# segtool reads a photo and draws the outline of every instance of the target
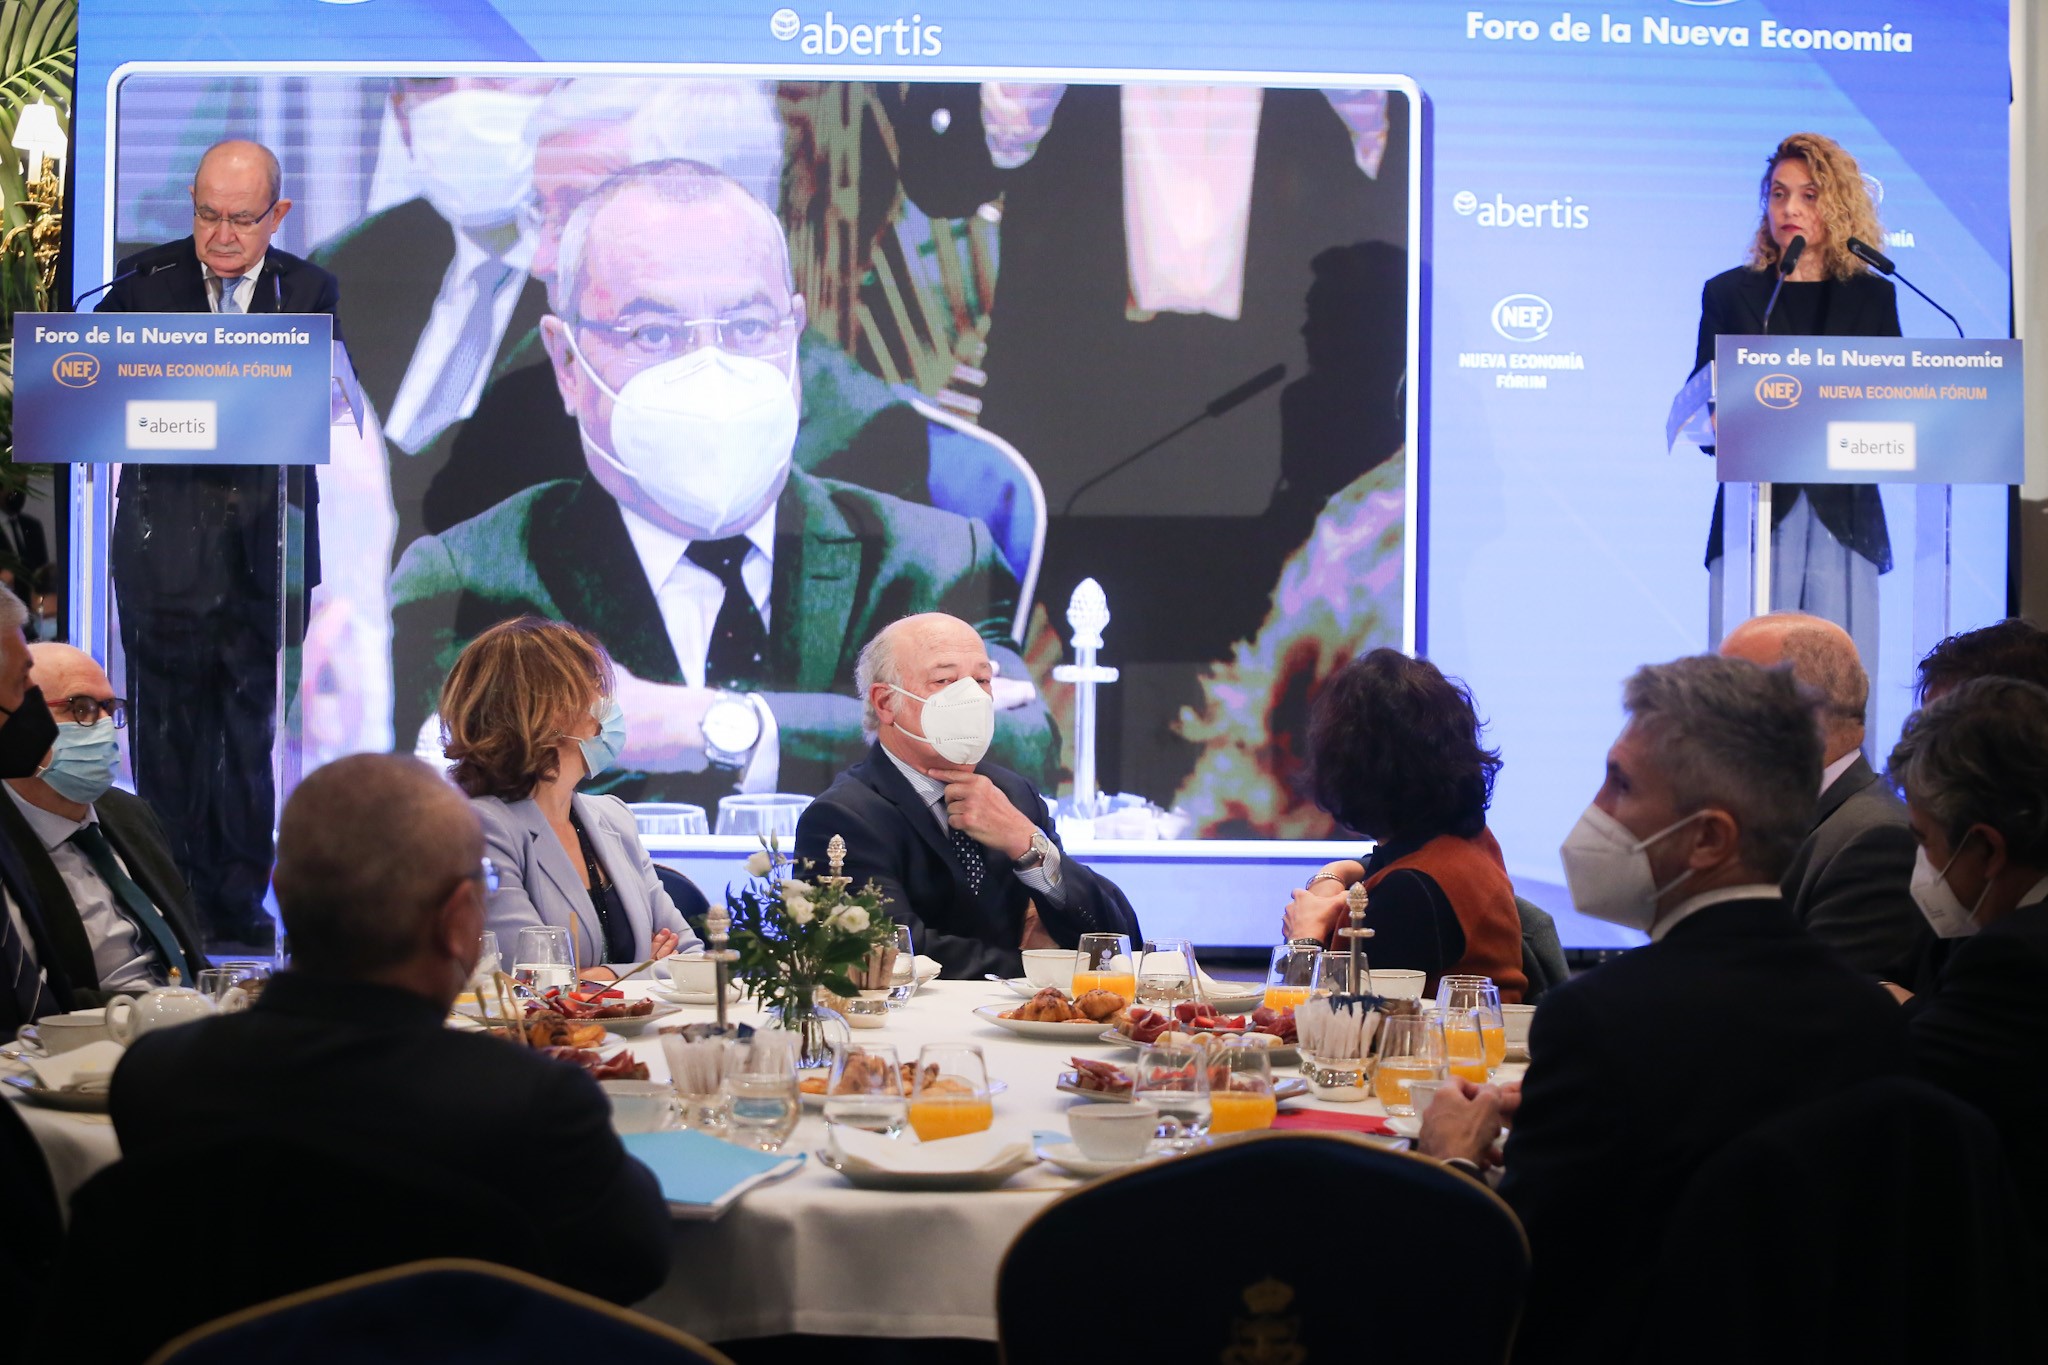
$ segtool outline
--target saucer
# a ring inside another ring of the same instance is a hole
[[[1044,1161],[1071,1175],[1083,1178],[1091,1178],[1137,1167],[1159,1159],[1161,1154],[1150,1152],[1129,1160],[1100,1160],[1087,1157],[1077,1144],[1070,1141],[1050,1143],[1034,1140],[1034,1151]]]

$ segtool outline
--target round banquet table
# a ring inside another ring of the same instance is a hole
[[[712,1341],[795,1334],[995,1340],[994,1287],[1002,1254],[1021,1227],[1050,1202],[1081,1183],[1045,1164],[1029,1168],[995,1191],[968,1193],[879,1192],[854,1189],[814,1156],[825,1135],[823,1118],[809,1108],[784,1152],[807,1154],[795,1176],[751,1190],[717,1222],[677,1220],[669,1280],[637,1309]],[[989,982],[932,982],[892,1015],[884,1028],[855,1032],[856,1041],[894,1045],[906,1062],[927,1042],[973,1042],[983,1047],[990,1076],[1009,1087],[994,1098],[994,1130],[1027,1141],[1035,1131],[1066,1131],[1066,1111],[1081,1101],[1055,1089],[1072,1056],[1128,1061],[1130,1050],[1096,1042],[1083,1046],[1020,1037],[973,1015],[977,1005],[1018,1003],[1011,991]],[[104,1117],[53,1112],[15,1101],[49,1160],[61,1198],[118,1155],[113,1130]],[[1360,1116],[1382,1114],[1378,1101],[1337,1105],[1306,1097],[1286,1103],[1286,1109],[1328,1109]],[[657,1081],[668,1079],[665,1058],[651,1034],[630,1045]],[[685,1008],[663,1022],[694,1022],[714,1014],[708,1006]],[[742,1023],[759,1019],[749,1001],[731,1012]],[[641,995],[649,988],[628,982],[627,993]]]

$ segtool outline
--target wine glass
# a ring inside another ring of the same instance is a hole
[[[540,995],[552,989],[571,987],[575,981],[576,970],[569,930],[565,927],[537,926],[520,928],[515,943],[514,966],[515,982],[530,993]]]
[[[1504,1019],[1498,987],[1485,976],[1458,975],[1441,978],[1437,995],[1439,1015],[1447,1021],[1472,1011],[1478,1011],[1485,1066],[1490,1076],[1502,1063],[1506,1050]]]
[[[1201,1048],[1175,1048],[1152,1046],[1141,1048],[1134,1073],[1133,1100],[1151,1102],[1165,1118],[1157,1133],[1171,1151],[1184,1152],[1199,1144],[1210,1123],[1210,1080],[1207,1055]]]
[[[718,835],[741,835],[753,838],[767,837],[776,841],[779,848],[788,849],[794,841],[798,819],[813,798],[806,795],[786,793],[733,794],[722,798],[717,802],[716,831]]]
[[[751,1039],[736,1045],[737,1055],[721,1086],[730,1099],[727,1121],[730,1141],[768,1152],[778,1151],[794,1130],[801,1114],[796,1065],[800,1040],[796,1033],[780,1028],[758,1028]]]
[[[908,1001],[917,991],[915,955],[911,931],[908,926],[899,923],[894,928],[893,945],[896,951],[888,999],[892,1008],[897,1007]]]
[[[1266,1049],[1228,1045],[1211,1054],[1208,1065],[1210,1096],[1210,1134],[1214,1135],[1271,1128],[1277,1112],[1269,1054]]]
[[[893,1136],[902,1131],[908,1118],[900,1065],[895,1047],[884,1045],[853,1045],[844,1043],[835,1045],[833,1063],[827,1084],[823,1108],[827,1122]]]
[[[1381,1020],[1376,1045],[1375,1092],[1389,1115],[1413,1115],[1415,1111],[1408,1090],[1410,1082],[1445,1078],[1444,1036],[1436,1019],[1419,1013],[1388,1015]]]
[[[1136,984],[1130,937],[1117,933],[1085,933],[1079,937],[1071,994],[1077,998],[1095,988],[1119,994],[1127,1006],[1135,1000]]]
[[[1289,943],[1273,948],[1262,1002],[1266,1008],[1278,1010],[1295,1008],[1311,995],[1315,964],[1324,954],[1320,947],[1302,943]]]
[[[993,1112],[983,1052],[979,1046],[959,1044],[927,1044],[920,1050],[907,1115],[909,1124],[921,1141],[931,1141],[988,1130],[992,1123]]]
[[[1136,959],[1136,997],[1138,1003],[1163,1014],[1171,1014],[1175,1005],[1185,1002],[1198,1002],[1201,997],[1192,946],[1185,940],[1171,939],[1149,941]]]

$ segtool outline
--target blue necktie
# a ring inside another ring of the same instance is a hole
[[[243,277],[239,276],[235,277],[219,276],[220,296],[219,312],[223,314],[238,314],[242,312],[236,297],[236,289]]]
[[[185,984],[195,980],[192,968],[170,927],[142,889],[121,868],[107,839],[96,822],[81,827],[70,840],[86,857],[127,916],[146,931],[154,942],[167,969],[176,969]]]
[[[946,822],[949,842],[964,866],[971,892],[977,899],[981,896],[988,869],[984,847],[961,829],[951,826],[946,812],[943,793],[934,806],[941,820]]]

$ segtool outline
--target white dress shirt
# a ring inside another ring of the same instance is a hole
[[[1823,795],[1856,761],[1862,754],[1860,749],[1853,749],[1825,767],[1820,790]]]
[[[149,934],[129,918],[83,852],[69,841],[85,825],[98,823],[96,812],[89,805],[85,821],[75,821],[31,804],[10,785],[0,784],[43,844],[75,904],[91,947],[100,991],[147,990],[167,981],[167,970]],[[124,873],[130,871],[117,852],[113,856]],[[20,915],[9,896],[9,908],[19,925]],[[33,947],[33,939],[24,930],[23,941]]]
[[[1759,899],[1782,900],[1782,890],[1775,884],[1746,884],[1718,889],[1700,894],[1684,901],[1653,924],[1649,931],[1652,942],[1660,942],[1673,927],[1697,912],[1716,904],[1738,900]]]
[[[248,272],[238,278],[234,285],[237,312],[248,313],[254,300],[256,284],[266,262],[260,259]],[[210,310],[216,313],[220,312],[220,295],[224,277],[202,261],[202,271],[206,283]]]
[[[921,798],[946,838],[950,840],[953,831],[944,808],[945,784],[912,766],[883,745],[882,751],[904,776]],[[1061,887],[1061,852],[1053,846],[1039,867],[1025,870],[1009,868],[1027,886],[1043,895],[1054,905],[1062,904],[1064,899]],[[996,855],[1006,866],[1010,861],[998,851]]]
[[[525,285],[536,243],[522,233],[504,253],[492,253],[458,228],[454,234],[455,251],[384,424],[388,441],[413,455],[431,443],[447,425],[472,415],[482,395]],[[478,270],[495,259],[512,271],[493,297],[489,338],[481,357],[476,360],[457,410],[449,421],[429,428],[422,424],[423,409],[445,371],[455,360],[454,352],[479,296]]]

